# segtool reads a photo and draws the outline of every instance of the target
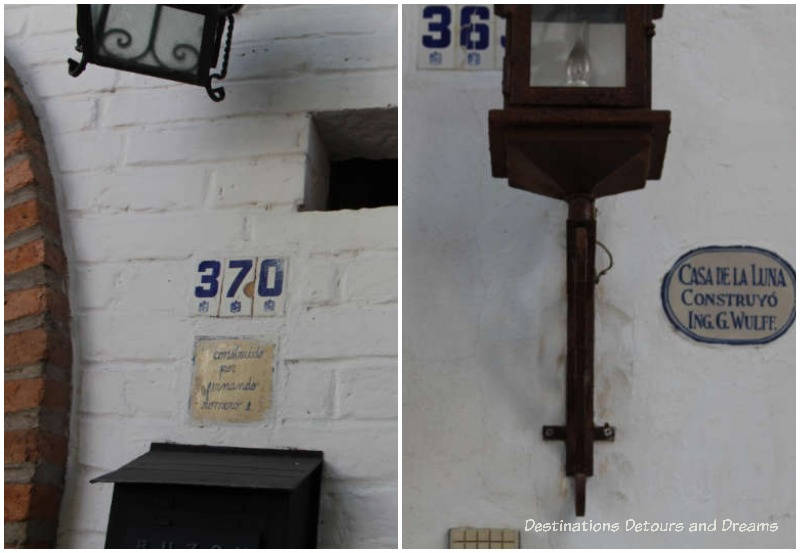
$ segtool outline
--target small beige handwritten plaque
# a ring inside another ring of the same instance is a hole
[[[195,369],[191,395],[191,413],[193,418],[206,421],[247,422],[261,419],[270,405],[274,345],[258,340],[239,338],[198,338],[196,342],[194,363]]]

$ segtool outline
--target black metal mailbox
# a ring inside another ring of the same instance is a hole
[[[154,443],[148,452],[117,470],[90,481],[115,483],[106,538],[106,548],[316,548],[320,487],[323,453],[317,451],[257,449]]]

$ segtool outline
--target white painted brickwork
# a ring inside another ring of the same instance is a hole
[[[393,207],[354,211],[299,212],[310,168],[311,111],[396,107],[396,6],[245,6],[237,16],[224,102],[212,103],[203,89],[89,65],[79,79],[67,76],[66,57],[75,57],[74,6],[59,6],[6,6],[5,11],[5,55],[17,72],[41,120],[58,192],[69,265],[75,351],[74,397],[66,494],[62,505],[59,544],[66,547],[102,547],[112,489],[110,485],[88,485],[89,479],[132,460],[156,441],[252,447],[292,447],[324,450],[326,459],[319,542],[321,546],[379,547],[396,545],[397,209]],[[271,408],[261,424],[199,424],[189,420],[188,405],[194,337],[204,335],[265,336],[278,344]],[[268,319],[219,319],[188,316],[186,303],[194,255],[287,257],[290,262],[286,316]]]

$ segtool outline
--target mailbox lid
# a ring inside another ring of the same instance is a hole
[[[93,479],[91,483],[100,482],[156,484],[176,484],[274,490],[296,490],[322,465],[323,453],[318,451],[263,449],[187,445],[168,443],[152,443],[151,450],[117,470]]]

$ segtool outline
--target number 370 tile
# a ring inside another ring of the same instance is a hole
[[[257,257],[245,257],[217,258],[209,257],[193,260],[192,267],[190,293],[190,314],[196,316],[223,317],[265,317],[284,316],[287,267],[287,260],[283,258]]]

